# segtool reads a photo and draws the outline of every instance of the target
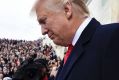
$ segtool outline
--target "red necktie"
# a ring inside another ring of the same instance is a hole
[[[48,80],[48,77],[46,76],[42,79],[44,80]]]
[[[69,44],[68,49],[64,57],[64,64],[65,64],[73,48],[73,45],[71,44]]]

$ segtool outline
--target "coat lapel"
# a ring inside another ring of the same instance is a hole
[[[62,65],[57,75],[59,75],[55,78],[58,78],[55,80],[66,80],[66,79],[68,75],[68,74],[72,68],[77,59],[79,59],[82,54],[84,50],[84,46],[85,48],[86,44],[88,44],[88,43],[96,30],[97,27],[100,26],[100,23],[98,22],[93,18],[89,24],[86,28],[82,33],[76,44],[73,49],[68,59],[67,60],[67,61],[63,67],[63,63]]]

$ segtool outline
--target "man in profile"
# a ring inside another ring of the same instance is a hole
[[[34,9],[36,13],[38,22],[41,26],[42,33],[43,35],[47,34],[49,37],[55,44],[67,47],[69,48],[60,67],[55,80],[119,80],[119,24],[115,24],[101,25],[95,18],[91,18],[87,7],[84,2],[84,0],[38,0],[36,4],[35,5]]]

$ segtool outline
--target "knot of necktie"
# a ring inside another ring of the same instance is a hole
[[[68,49],[64,57],[64,64],[65,64],[73,48],[73,46],[74,45],[70,44],[68,45]]]

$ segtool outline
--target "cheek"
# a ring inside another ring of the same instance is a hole
[[[61,16],[58,16],[50,18],[50,20],[49,20],[47,25],[50,31],[52,31],[56,36],[63,35],[61,36],[65,35],[68,28],[68,23],[67,19]]]

